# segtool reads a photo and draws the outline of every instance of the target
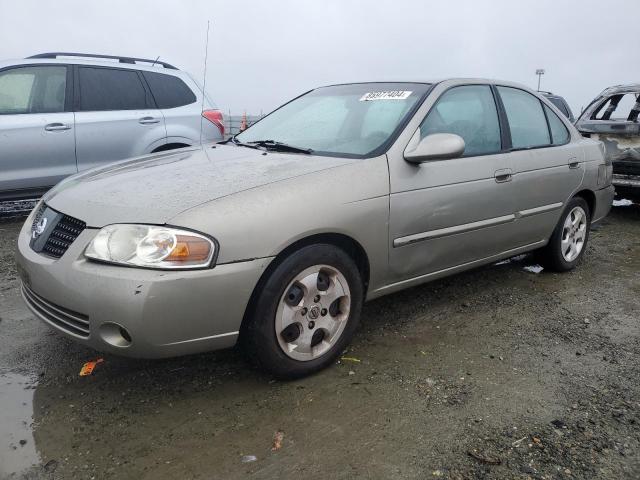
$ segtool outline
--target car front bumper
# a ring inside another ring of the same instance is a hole
[[[612,184],[617,187],[627,187],[640,188],[640,175],[629,175],[617,174],[613,173]]]
[[[254,288],[272,258],[266,258],[215,266],[211,269],[187,271],[167,271],[123,267],[87,261],[82,252],[98,230],[85,229],[61,258],[56,260],[34,252],[29,245],[32,215],[27,220],[18,238],[17,265],[23,284],[23,296],[27,305],[36,316],[67,337],[98,350],[138,358],[156,358],[176,356],[231,347],[236,343],[244,313]]]

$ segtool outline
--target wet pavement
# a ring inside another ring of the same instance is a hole
[[[640,478],[640,205],[619,206],[592,234],[586,260],[573,273],[557,274],[537,270],[530,255],[407,290],[366,304],[359,333],[342,360],[315,377],[282,383],[252,369],[235,350],[157,361],[141,361],[103,355],[62,338],[32,316],[21,302],[12,248],[0,249],[0,478],[270,479],[275,478],[335,479],[514,478]],[[0,242],[13,246],[20,221],[0,221]],[[78,376],[83,363],[103,357],[91,376]]]
[[[34,378],[13,373],[0,374],[0,430],[0,477],[7,476],[12,473],[24,471],[39,461],[32,433],[33,411],[33,396],[36,383]]]

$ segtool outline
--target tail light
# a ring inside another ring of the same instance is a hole
[[[203,117],[215,125],[219,130],[223,137],[225,133],[225,128],[223,120],[223,114],[218,110],[205,110],[201,113]]]

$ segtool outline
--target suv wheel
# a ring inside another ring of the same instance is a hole
[[[568,203],[555,229],[547,246],[541,250],[541,262],[545,267],[555,271],[562,272],[574,269],[585,253],[590,230],[590,211],[588,205],[582,197],[574,197]]]
[[[296,378],[316,372],[333,362],[349,343],[356,329],[363,301],[363,288],[360,274],[353,260],[343,250],[331,245],[322,244],[305,247],[293,253],[276,267],[262,286],[243,334],[248,355],[257,361],[259,366],[280,378]]]

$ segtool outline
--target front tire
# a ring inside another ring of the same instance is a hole
[[[282,379],[293,379],[314,373],[331,364],[349,343],[355,332],[362,307],[364,291],[360,273],[352,258],[340,248],[325,243],[304,247],[294,252],[277,266],[262,285],[247,319],[247,324],[242,333],[246,352],[261,368]]]
[[[590,231],[591,219],[590,210],[586,201],[580,197],[573,197],[568,203],[549,241],[548,245],[540,251],[540,259],[543,266],[553,271],[562,272],[572,270],[581,260],[586,250]]]

